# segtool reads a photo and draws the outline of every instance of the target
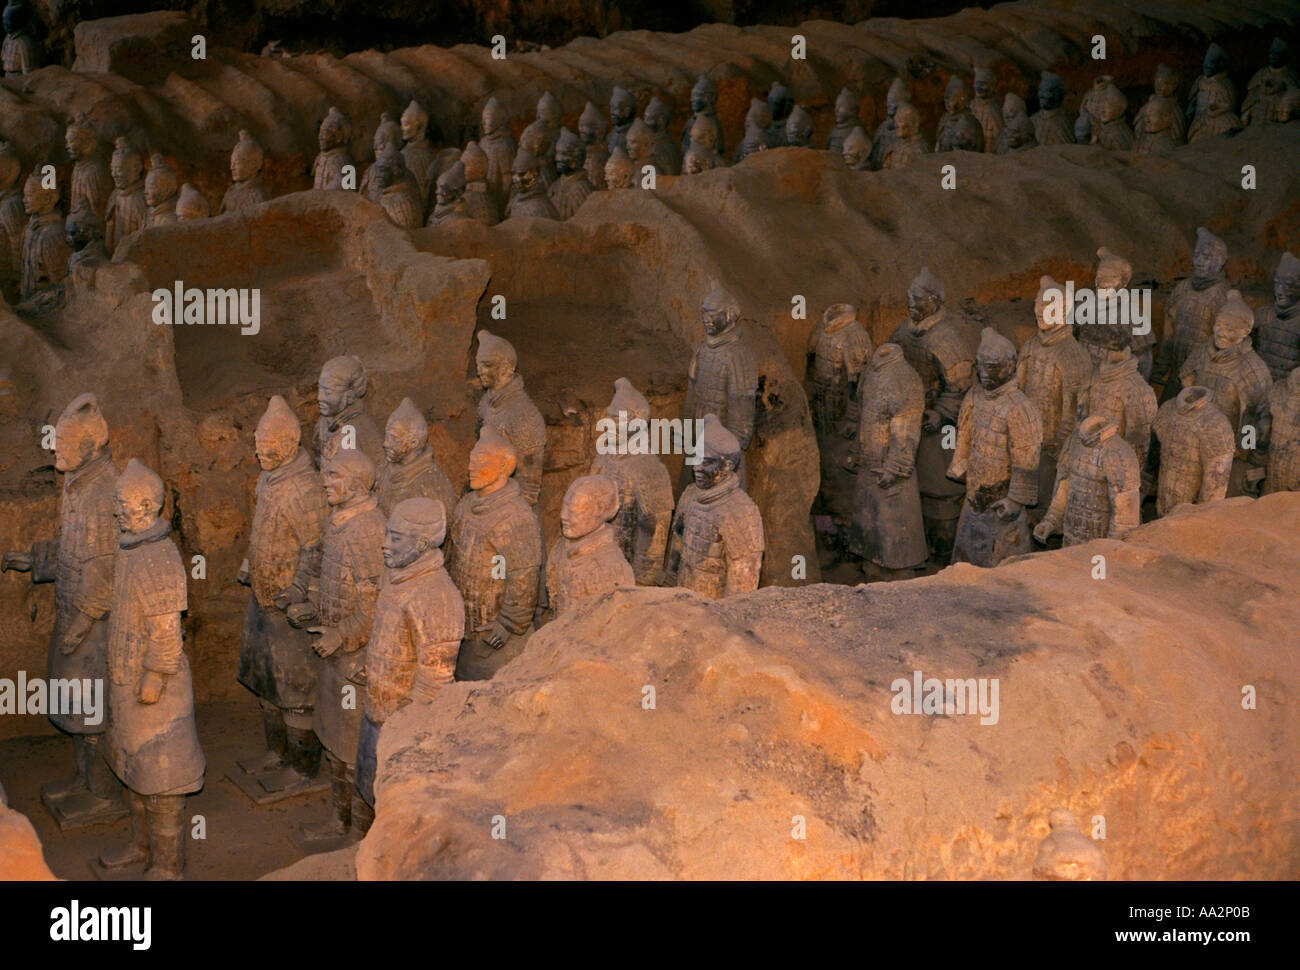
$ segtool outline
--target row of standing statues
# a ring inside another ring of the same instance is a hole
[[[314,189],[358,190],[404,229],[472,221],[490,225],[514,216],[569,219],[596,190],[642,187],[647,170],[657,175],[694,174],[726,165],[715,81],[701,75],[690,93],[691,113],[678,139],[670,134],[671,110],[656,95],[637,116],[638,99],[622,87],[615,87],[606,114],[589,101],[578,119],[576,134],[562,125],[559,100],[547,91],[517,142],[505,109],[492,97],[481,110],[478,138],[462,147],[435,148],[429,134],[430,113],[414,99],[397,120],[383,114],[372,138],[373,160],[362,172],[351,151],[353,124],[338,108],[330,108],[318,131],[319,152],[311,166]],[[870,136],[861,123],[861,98],[847,87],[839,93],[825,147],[856,171],[899,168],[932,151],[1013,152],[1044,144],[1087,143],[1146,155],[1254,125],[1285,123],[1300,116],[1300,87],[1286,43],[1277,38],[1240,102],[1228,72],[1228,54],[1211,43],[1184,107],[1178,101],[1179,76],[1162,64],[1155,73],[1154,92],[1129,124],[1127,97],[1109,74],[1099,77],[1085,94],[1073,123],[1062,106],[1067,92],[1061,77],[1044,71],[1037,90],[1038,110],[1030,116],[1024,98],[1010,91],[999,104],[993,70],[977,65],[971,84],[956,74],[949,80],[933,143],[924,134],[908,83],[897,77],[887,91],[887,116]],[[21,161],[11,145],[0,143],[0,249],[0,286],[9,302],[30,301],[35,312],[61,298],[64,278],[79,276],[110,257],[123,239],[142,228],[210,216],[213,206],[195,186],[182,182],[163,154],[151,154],[148,169],[134,139],[121,135],[106,161],[91,122],[79,115],[67,127],[66,148],[73,165],[63,221],[60,193],[35,165],[20,193]],[[733,162],[774,147],[813,147],[813,117],[778,80],[764,99],[752,99]],[[230,157],[231,184],[216,208],[217,215],[256,206],[271,198],[262,174],[266,154],[249,131],[241,131]]]

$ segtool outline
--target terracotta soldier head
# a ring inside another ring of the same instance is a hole
[[[727,332],[735,326],[740,317],[740,306],[735,297],[718,282],[714,281],[707,292],[701,304],[702,318],[706,332],[711,336],[718,336]]]
[[[895,129],[899,139],[909,139],[918,135],[920,130],[920,116],[916,109],[908,102],[899,106],[894,116]]]
[[[671,116],[670,107],[655,95],[648,104],[643,114],[644,122],[656,133],[663,133],[667,131]]]
[[[205,197],[193,185],[186,183],[181,188],[177,198],[176,213],[180,220],[189,220],[207,218],[210,214],[210,207]]]
[[[1060,107],[1064,99],[1065,93],[1065,88],[1063,80],[1053,73],[1045,71],[1041,74],[1038,94],[1040,109],[1049,110]]]
[[[482,493],[489,493],[504,485],[515,471],[517,460],[516,452],[508,440],[494,430],[485,427],[470,454],[468,465],[468,481],[470,489]]]
[[[1034,306],[1038,329],[1045,334],[1055,333],[1064,327],[1070,326],[1071,322],[1063,309],[1064,287],[1050,275],[1043,275],[1040,279],[1040,286],[1036,297]],[[1054,303],[1063,308],[1057,320],[1046,312],[1048,307]]]
[[[549,130],[554,130],[559,127],[562,110],[560,103],[550,91],[545,91],[539,99],[536,110],[536,120],[541,121]]]
[[[1216,43],[1212,42],[1208,46],[1203,63],[1203,75],[1208,78],[1226,72],[1228,64],[1228,56],[1226,51]]]
[[[1129,262],[1104,246],[1097,250],[1098,262],[1094,283],[1099,296],[1104,296],[1127,287],[1132,275],[1132,267]]]
[[[956,75],[952,75],[945,89],[944,100],[945,110],[951,114],[963,112],[969,107],[971,92],[964,79]]]
[[[694,484],[702,490],[707,490],[724,482],[740,464],[742,453],[738,439],[721,422],[714,414],[706,414],[703,419],[699,437],[700,460],[693,468]]]
[[[512,182],[518,192],[522,194],[528,193],[534,190],[540,181],[540,164],[539,159],[525,148],[521,147],[517,151],[511,169],[511,176]]]
[[[562,532],[566,539],[575,540],[590,534],[613,518],[619,512],[620,500],[618,486],[614,478],[601,474],[583,476],[575,480],[566,491],[560,517]]]
[[[400,125],[395,121],[390,113],[384,111],[372,137],[372,149],[377,160],[389,147],[400,148],[402,140],[402,133]]]
[[[266,471],[274,470],[289,462],[298,452],[301,439],[301,427],[297,416],[280,395],[274,395],[270,399],[263,415],[259,420],[254,433],[255,453],[261,468]]]
[[[903,104],[912,102],[912,91],[903,79],[896,77],[891,83],[886,96],[886,105],[889,118],[895,118],[898,108]]]
[[[1300,305],[1300,260],[1290,252],[1285,252],[1281,258],[1274,275],[1273,288],[1276,309],[1285,314]]]
[[[407,172],[405,164],[396,144],[388,142],[383,144],[374,164],[374,179],[376,187],[381,191],[401,183]]]
[[[846,166],[855,171],[862,171],[867,169],[872,148],[872,141],[862,126],[857,126],[845,138],[842,149],[842,156]]]
[[[428,552],[441,546],[446,534],[446,513],[443,502],[423,496],[403,500],[394,507],[388,521],[384,539],[381,549],[385,565],[391,569],[400,569],[413,563]]]
[[[408,143],[418,142],[425,139],[429,120],[429,116],[427,112],[419,102],[413,99],[403,111],[400,118],[400,127],[403,140]]]
[[[1176,71],[1164,64],[1159,64],[1156,70],[1154,80],[1154,90],[1156,95],[1162,98],[1170,98],[1176,93],[1179,77]]]
[[[995,390],[1016,377],[1017,352],[1013,344],[994,329],[987,327],[983,329],[976,357],[976,368],[979,382],[986,391]]]
[[[143,173],[143,164],[138,152],[134,149],[127,137],[123,136],[116,139],[115,148],[110,160],[110,172],[116,188],[125,189],[139,181]]]
[[[764,130],[768,129],[773,123],[773,113],[769,103],[759,99],[752,99],[746,116],[745,123],[747,129],[752,127]]]
[[[949,135],[952,150],[981,151],[983,143],[983,128],[970,112],[963,112],[952,125]]]
[[[779,81],[774,81],[769,90],[767,101],[771,111],[772,122],[783,123],[788,117],[794,106],[794,100],[792,92],[783,84]]]
[[[837,97],[834,109],[835,123],[842,125],[858,120],[860,112],[860,102],[857,95],[845,86]]]
[[[718,94],[717,86],[711,79],[704,75],[700,75],[691,91],[691,110],[696,113],[707,113],[715,107]]]
[[[342,147],[351,139],[351,124],[348,118],[335,107],[331,106],[321,124],[318,135],[318,141],[319,147],[322,152]]]
[[[109,437],[108,426],[99,408],[95,394],[85,393],[75,398],[63,411],[55,426],[55,468],[61,472],[76,471],[107,448]]]
[[[98,141],[96,133],[84,114],[78,114],[75,118],[67,127],[65,134],[65,145],[70,158],[75,161],[92,157],[98,151]]]
[[[503,107],[495,97],[489,97],[482,110],[480,120],[480,129],[481,135],[486,136],[494,134],[503,129],[507,122],[505,111]]]
[[[974,92],[976,96],[983,100],[991,99],[994,95],[996,81],[994,73],[991,69],[985,66],[979,66],[974,69],[973,82]]]
[[[923,268],[908,288],[908,308],[910,318],[917,323],[937,313],[943,305],[945,296],[943,284],[939,280],[928,268]]]
[[[44,187],[41,175],[42,165],[38,164],[33,167],[24,186],[23,198],[24,208],[28,215],[43,215],[54,210],[59,200],[58,190]]]
[[[1221,276],[1228,254],[1226,242],[1203,227],[1198,227],[1197,232],[1197,240],[1192,254],[1193,277],[1198,280],[1211,280]]]
[[[683,157],[682,174],[687,175],[700,173],[710,169],[709,158],[704,149],[698,142],[692,142]]]
[[[586,147],[583,142],[566,127],[560,129],[560,135],[556,142],[555,151],[556,170],[559,174],[564,175],[584,170],[586,155]]]
[[[470,141],[462,152],[459,162],[463,167],[464,178],[467,183],[483,181],[487,176],[489,168],[489,161],[486,154],[476,141]]]
[[[132,458],[115,484],[115,504],[114,515],[122,532],[133,534],[144,532],[157,522],[164,504],[164,486],[160,477],[136,458]]]
[[[1173,126],[1175,118],[1173,102],[1167,99],[1150,101],[1143,112],[1141,120],[1144,131],[1149,134],[1155,134],[1169,129]]]
[[[786,137],[788,145],[796,147],[810,147],[813,131],[813,120],[811,116],[802,106],[795,106],[788,116],[786,123]]]
[[[332,358],[322,368],[318,382],[318,408],[323,417],[330,418],[341,413],[354,403],[364,398],[368,390],[368,376],[360,359],[351,355]]]
[[[514,346],[508,341],[493,334],[482,328],[478,333],[479,345],[476,354],[476,371],[480,382],[486,390],[491,391],[500,388],[514,375],[517,364],[517,356]]]
[[[366,497],[374,490],[376,475],[374,465],[370,458],[358,449],[340,449],[326,461],[322,471],[322,478],[327,502],[331,507],[346,506]]]
[[[1115,121],[1123,118],[1127,109],[1127,99],[1119,87],[1114,84],[1113,80],[1103,88],[1097,102],[1098,119],[1103,123]]]
[[[526,127],[520,136],[519,147],[540,160],[548,155],[551,145],[551,134],[545,123],[539,120],[535,120]]]
[[[604,174],[607,186],[612,189],[627,189],[633,186],[635,175],[635,168],[626,151],[620,146],[616,146],[606,162]]]
[[[264,152],[260,145],[247,130],[240,130],[238,142],[231,151],[230,166],[232,178],[235,182],[242,182],[254,178],[261,170],[264,163]]]
[[[428,443],[428,426],[425,417],[409,398],[404,398],[387,420],[383,445],[385,457],[391,464],[401,464],[414,455],[418,454]]]
[[[79,253],[103,238],[103,227],[97,215],[87,205],[78,205],[65,220],[65,241],[72,252]]]
[[[1228,291],[1227,298],[1216,314],[1213,325],[1213,341],[1216,348],[1222,350],[1236,346],[1249,337],[1254,321],[1253,311],[1243,300],[1239,291],[1234,289]]]
[[[649,402],[626,377],[621,377],[615,380],[615,392],[605,412],[606,416],[618,420],[622,418],[628,425],[633,421],[648,421],[651,413]]]
[[[626,90],[620,86],[615,86],[611,95],[610,108],[610,117],[615,127],[621,127],[629,123],[635,115],[636,109],[636,99]]]
[[[691,141],[711,150],[716,150],[717,130],[715,123],[706,116],[697,116],[692,123],[690,130]]]
[[[441,206],[452,204],[464,197],[468,180],[468,176],[463,153],[462,159],[458,160],[438,177],[435,190],[437,204]],[[486,176],[487,166],[485,155],[483,159],[480,178]]]
[[[604,117],[592,102],[588,101],[585,106],[578,120],[578,133],[585,146],[603,144],[606,134],[606,123]]]
[[[1092,142],[1093,130],[1093,119],[1087,110],[1081,109],[1074,122],[1073,133],[1074,141],[1079,144],[1088,144]]]
[[[627,152],[634,165],[639,165],[647,162],[654,147],[654,140],[653,133],[648,125],[642,119],[638,118],[631,123],[626,135]]]

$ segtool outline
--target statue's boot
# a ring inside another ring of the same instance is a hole
[[[150,845],[148,835],[145,797],[127,788],[126,798],[131,820],[131,840],[123,849],[103,853],[99,858],[100,864],[106,869],[118,869],[149,862]]]
[[[61,826],[82,826],[114,821],[125,816],[128,811],[122,800],[122,786],[105,761],[102,754],[102,734],[79,736],[78,754],[79,766],[84,771],[85,789],[73,792],[55,800]]]
[[[280,709],[266,701],[259,701],[263,718],[264,732],[268,749],[266,753],[259,757],[239,762],[239,767],[249,775],[259,775],[278,770],[283,767],[289,759],[288,743],[284,718]]]
[[[259,779],[261,786],[268,792],[285,792],[310,785],[319,771],[322,749],[319,741],[312,729],[286,726],[288,762],[278,770],[269,772]]]
[[[185,842],[184,795],[156,795],[146,798],[146,808],[151,861],[145,872],[145,879],[152,881],[177,881],[182,879],[185,862]]]
[[[87,752],[90,738],[99,736],[87,735],[72,735],[76,771],[73,775],[42,787],[41,794],[43,799],[53,801],[61,800],[73,794],[83,794],[88,792],[87,769],[90,762]]]
[[[348,766],[326,750],[323,757],[328,768],[331,792],[331,816],[322,824],[303,826],[303,838],[308,842],[339,838],[347,834],[351,821],[352,792],[354,785],[349,775]]]

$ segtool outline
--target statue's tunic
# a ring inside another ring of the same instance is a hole
[[[757,506],[741,487],[738,479],[733,475],[711,489],[703,490],[692,483],[682,494],[673,520],[669,561],[677,561],[676,585],[691,589],[707,597],[716,598],[754,590],[758,586],[765,542],[762,520]]]
[[[546,566],[546,585],[550,609],[558,616],[580,607],[614,589],[636,585],[634,573],[617,542],[612,528],[607,522],[586,536],[572,541],[562,537],[551,547]]]
[[[412,498],[430,498],[442,503],[445,514],[450,515],[456,506],[457,496],[448,477],[434,457],[431,448],[426,445],[420,452],[410,457],[406,463],[398,465],[386,461],[380,466],[376,490],[380,509],[386,515],[390,515],[393,509],[404,500]]]
[[[351,445],[357,450],[369,457],[378,472],[385,462],[383,447],[383,435],[360,401],[355,401],[338,414],[328,418],[322,415],[314,426],[312,448],[317,467],[323,468],[326,462],[348,443],[348,428],[352,429]]]
[[[618,547],[631,565],[638,585],[652,585],[663,565],[674,504],[670,475],[660,456],[652,454],[597,454],[592,462],[589,474],[605,474],[618,484],[620,507],[612,523]]]
[[[540,492],[544,463],[546,428],[543,417],[526,393],[522,377],[516,372],[502,387],[485,393],[478,402],[476,433],[485,427],[491,428],[509,441],[516,453],[517,462],[514,478],[523,497],[530,506],[536,506]]]
[[[1160,443],[1160,465],[1157,486],[1157,514],[1163,516],[1180,504],[1213,502],[1225,497],[1229,481],[1235,447],[1232,426],[1219,409],[1203,399],[1199,407],[1193,407],[1175,397],[1161,406],[1152,428]]]

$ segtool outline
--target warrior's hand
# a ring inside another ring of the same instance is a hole
[[[316,608],[309,602],[303,602],[290,605],[286,612],[289,623],[296,628],[302,628],[304,624],[316,618],[317,614]]]
[[[160,699],[165,686],[165,676],[154,671],[146,670],[141,678],[138,686],[137,695],[140,703],[148,705],[156,703]]]
[[[992,506],[992,510],[1001,521],[1010,521],[1020,514],[1023,508],[1021,504],[1010,498],[1003,498],[998,501]]]
[[[251,569],[249,560],[245,558],[242,563],[236,577],[236,581],[241,585],[250,586],[250,571]]]
[[[941,426],[943,421],[942,416],[937,410],[928,409],[923,412],[922,426],[923,430],[932,432],[938,430]]]
[[[883,467],[877,474],[876,478],[878,487],[884,489],[889,488],[903,477]]]
[[[276,596],[273,601],[274,606],[282,611],[287,611],[291,606],[302,603],[306,600],[306,596],[299,586],[295,584],[288,587]]]
[[[1045,545],[1054,531],[1053,523],[1050,520],[1044,519],[1033,529],[1033,538],[1038,542]]]
[[[92,618],[76,610],[76,614],[69,627],[60,638],[59,647],[61,654],[68,655],[74,653],[84,640],[91,628],[93,623]]]
[[[315,626],[307,628],[310,633],[319,634],[319,638],[313,645],[317,654],[322,657],[329,657],[339,650],[343,644],[342,636],[335,627]]]
[[[9,571],[30,572],[33,565],[33,560],[30,553],[14,551],[5,552],[0,562],[0,572]]]
[[[491,627],[484,636],[484,642],[494,649],[501,649],[505,644],[512,634],[498,621],[493,622]]]

